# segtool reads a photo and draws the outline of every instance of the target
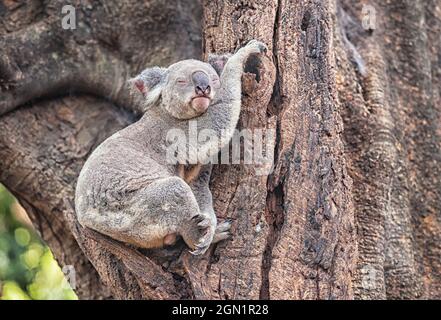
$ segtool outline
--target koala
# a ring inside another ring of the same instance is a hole
[[[218,224],[213,207],[209,183],[212,168],[210,163],[185,164],[168,162],[164,149],[168,130],[177,128],[186,129],[190,120],[197,120],[197,130],[209,129],[224,137],[218,145],[218,151],[230,142],[238,121],[241,107],[241,78],[246,60],[251,55],[266,52],[266,46],[259,41],[253,40],[232,55],[210,56],[207,62],[195,60],[185,60],[172,64],[167,68],[155,67],[147,69],[129,82],[134,91],[138,93],[146,109],[140,120],[109,137],[93,151],[82,169],[77,182],[75,198],[75,210],[80,224],[123,242],[143,248],[159,248],[173,244],[181,236],[193,255],[202,255],[213,243],[230,238],[231,219]],[[199,142],[197,148],[204,154],[204,149],[213,148],[212,144]]]

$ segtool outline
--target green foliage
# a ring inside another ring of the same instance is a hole
[[[66,299],[73,300],[78,298],[70,287],[61,270],[49,249],[41,240],[33,230],[17,220],[12,209],[13,205],[16,201],[12,195],[0,184],[0,300],[21,300],[36,299],[41,300],[52,299]]]

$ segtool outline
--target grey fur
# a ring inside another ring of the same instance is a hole
[[[249,55],[263,52],[266,48],[264,44],[254,40],[226,60],[225,55],[217,58],[226,62],[219,79],[217,72],[210,64],[195,60],[185,60],[172,65],[166,69],[157,67],[146,70],[130,82],[142,80],[146,112],[139,121],[116,133],[103,142],[91,155],[84,165],[77,182],[75,204],[78,220],[82,226],[91,228],[118,240],[145,248],[161,247],[174,241],[174,235],[181,235],[194,254],[203,254],[213,242],[228,239],[231,221],[224,221],[218,225],[212,203],[212,196],[208,186],[211,172],[211,164],[203,165],[194,180],[187,182],[177,174],[177,166],[167,163],[164,150],[166,133],[171,129],[187,130],[189,119],[197,118],[198,130],[211,129],[220,134],[226,130],[228,135],[218,150],[228,143],[238,122],[241,100],[241,77],[244,65]],[[201,113],[192,108],[191,99],[194,94],[194,87],[191,83],[191,74],[196,71],[204,71],[210,78],[210,83],[213,88],[210,95],[211,101],[206,111]],[[211,148],[208,141],[205,145],[200,146],[202,150]],[[211,64],[216,61],[215,57],[210,57]]]

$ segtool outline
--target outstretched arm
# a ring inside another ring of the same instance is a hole
[[[198,130],[206,129],[214,131],[219,142],[217,148],[212,146],[214,141],[200,142],[199,149],[199,155],[205,155],[217,152],[222,148],[229,143],[234,133],[239,117],[241,105],[241,79],[246,61],[250,55],[262,53],[267,50],[265,44],[256,40],[252,40],[245,46],[239,50],[227,60],[220,77],[221,86],[212,103],[207,112],[198,119]],[[209,61],[218,72],[220,67],[216,58],[211,58]],[[222,56],[218,59],[224,59]]]

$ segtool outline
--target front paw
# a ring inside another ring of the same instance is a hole
[[[224,240],[232,238],[232,234],[230,230],[231,229],[232,221],[231,219],[227,219],[217,225],[215,232],[215,234],[212,242],[213,244]]]
[[[245,49],[247,50],[248,54],[254,54],[265,53],[267,50],[267,46],[262,42],[252,39],[254,40],[249,41],[244,48]]]

